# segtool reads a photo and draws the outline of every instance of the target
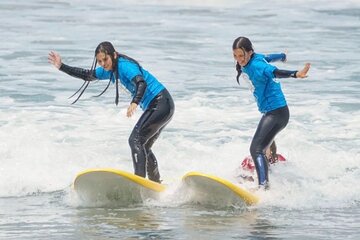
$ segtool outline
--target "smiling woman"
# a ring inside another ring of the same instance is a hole
[[[132,100],[127,111],[127,116],[131,117],[139,104],[144,111],[134,128],[129,139],[129,143],[131,148],[135,174],[146,178],[146,171],[150,180],[160,182],[160,177],[157,160],[151,149],[154,143],[159,136],[161,132],[171,119],[174,112],[174,104],[171,96],[165,87],[152,75],[147,71],[141,67],[137,61],[123,54],[118,53],[110,42],[102,42],[97,46],[93,63],[90,70],[79,68],[69,66],[63,63],[59,54],[55,52],[51,51],[48,57],[50,63],[60,70],[74,77],[83,79],[84,83],[74,95],[80,92],[77,99],[73,103],[79,99],[91,81],[96,80],[109,80],[108,85],[99,96],[103,94],[108,88],[111,82],[116,83],[116,96],[115,103],[118,104],[119,94],[119,82],[132,94]],[[101,67],[96,67],[98,63]]]
[[[237,81],[239,84],[239,78],[243,71],[248,77],[244,79],[248,79],[259,110],[263,115],[259,123],[250,147],[250,153],[255,164],[255,168],[257,173],[259,186],[266,189],[269,187],[268,168],[269,160],[265,153],[273,142],[275,137],[281,130],[285,128],[289,120],[289,112],[287,104],[279,82],[274,78],[305,78],[310,68],[310,63],[305,64],[304,68],[299,71],[280,70],[268,63],[280,60],[286,62],[286,53],[265,55],[255,53],[251,41],[245,37],[239,37],[234,40],[232,48],[235,61],[236,59]]]
[[[113,59],[109,57],[109,56],[104,53],[100,52],[100,53],[96,55],[96,57],[98,64],[106,70],[108,71],[112,70],[112,64],[113,66],[112,60]],[[113,56],[116,57],[116,56],[117,55]]]

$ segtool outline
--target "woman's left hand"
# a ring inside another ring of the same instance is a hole
[[[311,63],[306,63],[303,69],[297,72],[296,74],[296,78],[306,78],[307,76],[307,74],[309,70],[311,65],[309,64]]]
[[[131,103],[127,110],[127,117],[131,117],[135,112],[138,105],[139,104],[133,103]]]

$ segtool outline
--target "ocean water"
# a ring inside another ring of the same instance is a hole
[[[228,0],[147,0],[70,0],[0,0],[0,239],[360,239],[360,150],[360,54],[360,1],[351,0],[340,1],[331,0],[248,1]],[[141,112],[140,108],[130,120],[125,116],[130,97],[126,92],[121,92],[119,106],[114,105],[115,90],[113,85],[100,99],[92,97],[105,89],[106,83],[98,82],[91,85],[80,101],[73,106],[68,98],[83,83],[58,71],[46,61],[49,50],[60,52],[64,63],[90,69],[95,47],[104,40],[113,42],[117,50],[136,59],[168,88],[175,100],[176,112],[173,119],[154,146],[154,151],[159,161],[161,176],[170,189],[159,201],[149,201],[142,205],[120,208],[83,206],[70,187],[77,173],[87,168],[104,167],[117,168],[132,172],[132,164],[127,139]],[[238,35],[251,38],[256,51],[261,53],[288,52],[287,63],[275,63],[280,69],[300,69],[306,61],[312,64],[308,79],[282,79],[281,83],[289,105],[291,117],[288,126],[276,137],[278,149],[289,161],[273,167],[270,174],[271,190],[257,193],[261,199],[260,204],[246,208],[231,207],[221,208],[184,204],[176,190],[187,171],[199,171],[217,175],[235,182],[236,170],[249,151],[250,142],[260,117],[250,91],[243,81],[237,86],[231,44]]]

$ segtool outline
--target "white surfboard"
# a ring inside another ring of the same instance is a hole
[[[108,205],[108,204],[120,206],[127,206],[135,204],[142,203],[147,199],[152,198],[157,198],[161,192],[165,190],[165,186],[156,182],[146,179],[125,171],[108,168],[104,168],[100,169],[90,169],[79,173],[74,180],[73,187],[80,199],[88,204],[96,206]]]
[[[238,205],[245,205],[243,206],[253,205],[259,202],[259,198],[254,194],[244,189],[239,186],[234,184],[229,181],[212,175],[196,172],[189,172],[182,179],[185,186],[188,190],[188,195],[189,201],[197,203],[201,205],[209,205],[222,207]]]

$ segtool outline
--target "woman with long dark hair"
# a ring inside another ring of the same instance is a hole
[[[255,163],[255,168],[257,173],[259,187],[269,188],[268,167],[268,160],[265,153],[273,141],[275,137],[281,130],[285,128],[289,120],[289,109],[280,85],[276,78],[306,78],[311,65],[307,62],[302,70],[296,71],[281,70],[268,63],[279,60],[286,61],[286,53],[266,55],[255,53],[251,41],[245,37],[239,37],[234,40],[232,48],[235,61],[236,59],[237,81],[239,84],[239,78],[242,73],[246,75],[245,79],[249,80],[259,111],[263,114],[251,143],[250,150],[251,156]]]
[[[135,60],[127,56],[116,51],[111,42],[102,42],[97,46],[93,63],[90,70],[70,66],[63,63],[59,54],[55,52],[51,51],[48,57],[50,63],[60,70],[74,77],[83,79],[84,83],[74,95],[79,94],[74,103],[79,99],[86,89],[91,81],[96,80],[109,80],[107,87],[98,96],[102,95],[108,88],[111,82],[116,84],[116,91],[115,104],[118,105],[119,95],[119,84],[123,85],[131,94],[132,99],[127,110],[127,116],[131,117],[134,113],[138,105],[145,111],[136,124],[129,138],[129,144],[131,148],[135,175],[146,177],[146,171],[149,179],[156,182],[160,182],[160,177],[157,160],[151,149],[154,143],[162,131],[172,118],[174,111],[174,103],[171,96],[165,87],[152,75],[147,71]]]

